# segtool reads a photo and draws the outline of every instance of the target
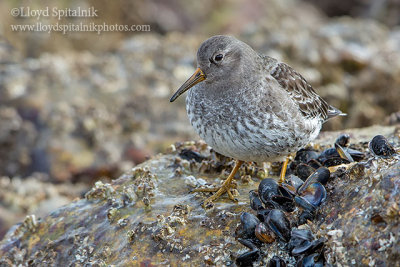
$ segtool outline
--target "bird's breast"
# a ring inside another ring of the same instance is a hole
[[[292,119],[298,114],[289,114],[283,109],[280,110],[281,114],[277,114],[276,110],[261,109],[259,106],[260,99],[251,99],[252,96],[244,96],[239,95],[225,99],[212,98],[199,92],[190,90],[187,96],[186,103],[187,112],[190,122],[200,137],[204,140],[216,151],[226,156],[246,161],[253,161],[260,162],[281,159],[290,153],[294,152],[309,142],[312,135],[319,132],[320,126],[303,121]]]

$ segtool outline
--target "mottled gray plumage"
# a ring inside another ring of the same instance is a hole
[[[258,54],[246,44],[232,37],[226,36],[214,36],[202,43],[197,53],[198,69],[197,76],[193,76],[185,84],[171,99],[172,102],[181,94],[191,87],[187,95],[186,102],[187,113],[192,125],[200,136],[204,140],[219,153],[239,160],[260,162],[281,160],[290,153],[295,152],[317,137],[323,122],[334,116],[343,114],[339,110],[329,105],[319,96],[315,92],[303,77],[288,65],[270,57]]]

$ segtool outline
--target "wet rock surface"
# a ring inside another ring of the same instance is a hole
[[[40,217],[46,216],[52,211],[77,199],[79,199],[90,189],[89,185],[82,183],[74,183],[76,184],[67,183],[55,184],[49,181],[49,177],[40,173],[36,173],[26,178],[16,177],[11,178],[4,176],[0,177],[0,227],[0,238],[2,239],[8,230],[17,222],[22,221],[27,214],[34,214]]]
[[[171,146],[167,154],[153,157],[110,183],[97,182],[93,188],[87,192],[84,199],[76,201],[57,210],[42,218],[33,215],[27,216],[23,222],[13,227],[0,243],[1,265],[22,264],[34,265],[47,264],[91,264],[176,265],[188,264],[201,265],[234,265],[237,257],[249,250],[238,241],[235,232],[243,212],[253,213],[249,200],[249,191],[257,188],[261,180],[272,175],[274,170],[269,164],[258,166],[248,163],[241,167],[236,181],[239,194],[238,203],[229,202],[226,198],[222,198],[209,210],[202,209],[201,203],[206,197],[205,193],[189,193],[194,187],[221,182],[233,165],[233,161],[212,152],[208,146],[201,142],[186,142]],[[303,238],[319,249],[322,241],[327,264],[342,266],[354,264],[394,266],[398,259],[400,214],[398,205],[400,196],[398,188],[400,181],[400,159],[398,154],[400,146],[400,129],[393,127],[376,127],[344,131],[350,135],[351,144],[367,154],[363,160],[332,167],[330,180],[326,185],[327,197],[319,208],[314,220],[298,227],[291,244],[300,244],[298,238]],[[279,262],[278,256],[290,266],[296,263],[284,241],[278,238],[273,242],[264,244],[253,254],[257,264],[263,266],[270,262]],[[369,152],[368,143],[377,134],[384,135],[397,152],[392,157],[378,157]],[[333,145],[340,132],[326,132],[311,146],[319,151]],[[310,245],[291,250],[292,254],[303,253]],[[307,262],[314,260],[310,255],[302,259]],[[180,156],[185,148],[184,158]]]

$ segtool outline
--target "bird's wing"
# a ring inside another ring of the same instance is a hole
[[[270,73],[273,78],[284,88],[292,99],[298,106],[303,115],[308,118],[319,118],[325,121],[332,117],[339,115],[344,115],[341,111],[331,106],[317,94],[309,83],[301,75],[288,65],[284,63],[278,63],[274,69],[273,67]]]

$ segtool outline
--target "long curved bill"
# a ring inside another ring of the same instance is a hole
[[[171,98],[170,101],[171,102],[175,101],[179,96],[192,87],[198,83],[205,80],[206,78],[205,74],[203,72],[200,68],[197,68],[194,74],[177,90]]]

